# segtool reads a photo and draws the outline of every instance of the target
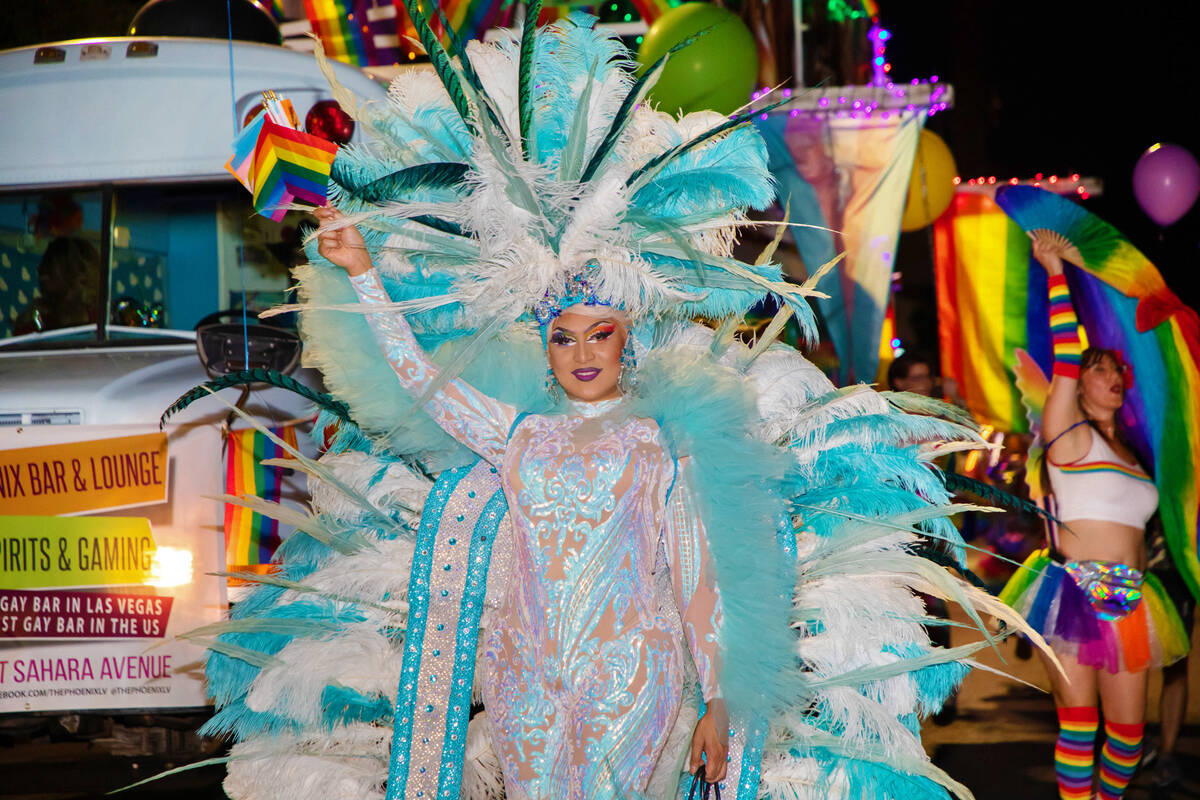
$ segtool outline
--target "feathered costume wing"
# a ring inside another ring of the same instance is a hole
[[[969,656],[992,639],[947,652],[930,646],[919,592],[960,602],[981,625],[979,610],[1024,626],[1010,611],[954,574],[963,557],[944,483],[931,462],[944,448],[981,443],[975,431],[903,395],[882,395],[865,386],[837,389],[796,351],[764,340],[751,349],[734,342],[727,323],[714,332],[689,322],[694,315],[733,321],[767,294],[809,326],[808,288],[783,282],[777,265],[736,261],[730,250],[745,211],[773,198],[764,149],[744,116],[671,119],[642,103],[662,64],[638,78],[621,43],[578,14],[538,32],[453,54],[442,50],[412,6],[437,74],[411,73],[392,83],[386,108],[359,108],[343,89],[335,94],[371,136],[369,144],[339,152],[331,198],[363,231],[390,296],[442,370],[521,410],[546,412],[544,346],[524,319],[574,275],[586,273],[599,300],[620,306],[635,319],[641,387],[630,412],[656,420],[674,454],[687,457],[723,597],[721,688],[738,723],[726,796],[737,798],[912,798],[970,794],[929,762],[919,741],[919,720],[938,708],[968,670]],[[197,632],[211,647],[206,670],[218,710],[205,731],[234,738],[225,789],[233,800],[362,800],[417,796],[501,798],[504,788],[475,685],[477,643],[506,588],[506,550],[512,535],[495,472],[448,436],[394,380],[343,275],[310,250],[311,263],[298,269],[307,362],[321,369],[335,400],[323,403],[318,428],[334,442],[318,462],[294,454],[310,478],[314,504],[307,515],[255,505],[286,517],[298,530],[278,551],[277,565],[220,626]],[[650,782],[649,797],[676,797],[688,787],[674,765],[661,765]],[[451,680],[427,681],[427,661],[452,654]],[[679,724],[663,736],[687,744],[691,727]],[[462,571],[433,568],[443,558],[462,558]]]

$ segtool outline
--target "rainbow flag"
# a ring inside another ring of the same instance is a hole
[[[287,451],[254,428],[231,430],[227,442],[226,494],[237,496],[255,496],[271,502],[279,502],[283,468],[262,465],[262,460],[288,457]],[[267,565],[279,544],[278,522],[243,507],[227,503],[225,507],[224,527],[226,546],[226,562],[230,570]],[[292,447],[296,447],[297,441],[294,425],[271,429],[272,433]]]
[[[1031,260],[1031,242],[1023,231],[987,194],[957,193],[950,210],[935,222],[934,231],[938,324],[942,375],[955,380],[971,414],[982,423],[1007,432],[1028,433],[1029,427],[1019,391],[1012,378],[1017,365],[1017,349],[1026,351],[1046,375],[1051,372],[1052,352],[1048,316],[1047,273]]]
[[[364,34],[369,28],[365,20],[357,19],[349,0],[304,0],[305,13],[327,56],[355,66],[369,66]]]
[[[951,209],[934,228],[943,373],[957,379],[971,411],[984,421],[1010,431],[1028,430],[1012,376],[1018,371],[1016,348],[1024,349],[1045,375],[1051,370],[1046,272],[1031,256],[1026,231],[1044,228],[1062,234],[1079,250],[1083,268],[1067,265],[1066,274],[1075,308],[1089,344],[1118,351],[1134,370],[1121,414],[1135,451],[1154,470],[1166,540],[1173,560],[1194,595],[1200,596],[1200,561],[1196,556],[1200,505],[1200,319],[1171,292],[1152,263],[1114,228],[1073,202],[1034,187],[1015,186],[998,189],[994,201],[985,195],[958,194]]]
[[[261,112],[238,134],[232,144],[234,153],[225,167],[246,189],[252,192],[253,188],[251,174],[254,153],[266,116]]]
[[[337,145],[324,139],[266,120],[262,123],[252,158],[252,166],[250,171],[254,207],[259,213],[279,222],[288,211],[287,205],[295,200],[323,207],[326,202],[326,191],[332,164],[338,150]]]

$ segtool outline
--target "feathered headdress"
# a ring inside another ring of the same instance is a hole
[[[705,317],[720,319],[740,314],[771,293],[811,332],[810,290],[781,280],[778,264],[746,264],[731,255],[737,231],[749,208],[762,209],[775,198],[765,147],[749,122],[756,110],[726,118],[708,111],[676,119],[652,109],[645,100],[671,53],[638,76],[629,52],[612,33],[593,28],[595,18],[580,12],[538,31],[535,24],[539,3],[531,4],[521,38],[509,34],[496,43],[441,46],[415,2],[408,7],[435,69],[405,73],[391,82],[388,108],[357,107],[348,92],[339,89],[339,100],[366,128],[371,142],[342,150],[333,166],[330,196],[349,216],[340,224],[359,223],[381,267],[413,292],[393,298],[426,331],[458,332],[499,327],[533,315],[543,321],[562,308],[571,286],[587,285],[589,300],[622,309],[636,321]]]

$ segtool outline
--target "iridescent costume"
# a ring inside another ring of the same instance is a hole
[[[438,424],[498,469],[516,532],[511,581],[492,630],[487,632],[482,693],[510,797],[571,798],[624,795],[644,791],[676,717],[685,688],[680,616],[706,701],[715,696],[720,612],[703,529],[688,506],[686,486],[653,421],[627,417],[621,400],[574,405],[569,414],[518,416],[517,411],[456,379],[434,394],[426,408]],[[374,314],[369,320],[392,368],[406,390],[419,395],[439,371],[420,348],[401,314]],[[351,281],[363,303],[385,304],[390,301],[374,272]],[[668,568],[674,603],[664,612],[655,576]]]

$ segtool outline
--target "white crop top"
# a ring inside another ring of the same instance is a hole
[[[1064,521],[1080,519],[1109,521],[1142,529],[1154,513],[1158,504],[1158,491],[1152,478],[1144,472],[1140,466],[1123,461],[1102,436],[1090,430],[1091,446],[1083,458],[1067,464],[1053,464],[1047,454],[1047,464],[1050,481],[1056,500],[1058,518]]]

